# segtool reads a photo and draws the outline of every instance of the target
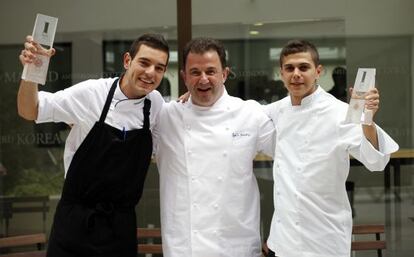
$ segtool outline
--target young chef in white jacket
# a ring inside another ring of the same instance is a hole
[[[64,157],[65,171],[65,179],[62,195],[57,207],[48,245],[47,257],[106,256],[137,257],[135,206],[141,197],[145,178],[152,153],[152,139],[151,132],[156,117],[163,104],[162,95],[153,89],[158,87],[165,72],[169,55],[168,44],[160,34],[144,34],[134,41],[129,51],[124,55],[123,64],[126,71],[120,78],[109,78],[85,81],[53,94],[45,91],[38,92],[38,85],[28,81],[21,80],[18,96],[18,110],[20,115],[26,119],[38,122],[63,122],[74,125],[66,141]],[[35,60],[37,54],[52,54],[42,51],[42,47],[29,36],[20,57],[22,64],[31,63]]]
[[[199,38],[188,42],[183,54],[184,68],[181,73],[191,97],[185,104],[173,102],[164,105],[159,115],[156,159],[160,174],[161,220],[163,247],[163,256],[168,257],[257,257],[261,256],[259,203],[260,203],[257,181],[253,173],[253,159],[258,151],[263,151],[271,156],[273,152],[275,136],[273,124],[263,111],[258,103],[253,101],[245,101],[228,95],[224,85],[229,70],[226,64],[225,50],[218,41],[206,38]]]
[[[390,154],[398,149],[398,145],[380,128],[375,124],[369,125],[343,124],[349,104],[341,102],[324,90],[316,83],[322,70],[316,48],[310,42],[294,40],[289,42],[283,49],[280,56],[280,68],[282,79],[289,93],[287,97],[266,107],[269,116],[274,122],[277,132],[277,146],[274,157],[274,200],[275,210],[271,225],[270,235],[266,243],[270,249],[269,256],[292,257],[349,257],[351,245],[352,214],[345,187],[345,183],[350,167],[349,154],[359,160],[370,170],[383,170],[390,158]],[[376,113],[379,103],[379,94],[377,89],[372,89],[366,97],[366,108]]]

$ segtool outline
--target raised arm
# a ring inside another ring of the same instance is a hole
[[[38,85],[35,83],[21,79],[19,88],[17,96],[17,102],[18,114],[25,119],[30,120],[36,120],[38,113]],[[52,48],[48,50],[44,48],[39,44],[35,42],[31,36],[27,36],[26,40],[24,45],[25,49],[21,51],[19,58],[23,66],[33,62],[38,54],[53,56],[55,53],[55,49]]]
[[[378,89],[374,88],[370,90],[365,98],[366,102],[365,106],[367,110],[371,110],[373,113],[373,120],[375,115],[375,114],[379,108],[379,94]],[[376,127],[374,123],[370,124],[372,125],[362,125],[364,135],[374,148],[378,150],[379,149],[377,133]]]

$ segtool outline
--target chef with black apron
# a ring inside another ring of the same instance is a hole
[[[23,118],[39,122],[64,122],[73,126],[66,141],[64,157],[65,179],[61,199],[57,206],[47,250],[47,257],[73,257],[77,256],[128,257],[137,256],[137,247],[135,206],[140,199],[152,152],[152,140],[151,131],[163,102],[161,95],[153,89],[158,87],[166,70],[169,54],[168,44],[162,36],[155,34],[144,34],[132,43],[130,50],[124,55],[123,64],[126,72],[119,78],[110,78],[84,81],[64,90],[54,93],[38,92],[38,85],[22,79],[18,94],[18,111]],[[37,43],[29,36],[20,57],[22,65],[33,62],[37,54],[44,54]]]

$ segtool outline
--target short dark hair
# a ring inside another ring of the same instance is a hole
[[[193,39],[187,43],[183,51],[183,67],[185,68],[188,55],[191,51],[191,53],[199,54],[203,54],[211,50],[216,51],[220,59],[221,65],[223,69],[227,67],[226,58],[226,54],[225,49],[223,45],[220,41],[210,38],[199,37],[201,38],[197,38]]]
[[[318,66],[320,63],[319,58],[319,54],[316,48],[311,42],[304,40],[299,40],[295,39],[288,42],[283,48],[280,54],[279,63],[280,61],[280,67],[282,67],[283,62],[283,58],[289,55],[299,53],[305,52],[309,52],[311,54],[313,62],[314,62],[315,66]]]
[[[135,56],[139,50],[141,45],[145,45],[152,48],[163,51],[167,54],[167,63],[168,65],[169,57],[169,47],[167,42],[163,36],[159,34],[147,33],[146,33],[137,38],[131,45],[129,51],[128,51],[131,57],[133,60]]]

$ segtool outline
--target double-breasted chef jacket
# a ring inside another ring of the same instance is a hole
[[[275,252],[276,256],[291,257],[349,257],[351,246],[352,214],[345,187],[345,183],[350,169],[350,155],[360,161],[371,171],[384,169],[392,152],[398,151],[398,145],[376,124],[379,144],[379,151],[373,148],[364,135],[360,124],[344,124],[348,105],[338,100],[318,86],[316,91],[303,99],[300,106],[292,106],[290,96],[266,106],[266,111],[273,121],[278,132],[273,171],[274,183],[274,204],[275,210],[272,220],[270,233],[267,243],[269,248]]]
[[[156,147],[155,153],[160,176],[161,218],[163,253],[164,257],[228,257],[232,256],[245,257],[257,257],[261,256],[259,193],[257,182],[253,170],[253,161],[258,151],[263,151],[271,156],[274,150],[275,131],[272,123],[264,113],[262,107],[256,102],[243,100],[230,96],[225,92],[212,107],[201,107],[193,104],[191,98],[184,104],[172,102],[165,104],[160,113],[157,124]]]

